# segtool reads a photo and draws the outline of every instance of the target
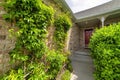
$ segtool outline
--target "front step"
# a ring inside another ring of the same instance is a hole
[[[70,58],[72,60],[74,60],[82,62],[90,62],[91,63],[92,62],[92,58],[91,58],[89,53],[85,52],[76,51],[76,52],[71,55]]]
[[[74,54],[77,55],[89,56],[91,55],[87,52],[76,51]]]

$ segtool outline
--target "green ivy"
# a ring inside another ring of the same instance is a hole
[[[54,79],[54,76],[57,76],[58,72],[60,71],[62,67],[65,63],[67,59],[65,56],[58,51],[57,52],[53,50],[49,51],[50,52],[46,55],[46,57],[47,55],[46,60],[48,63],[49,61],[48,66],[49,64],[48,69],[48,75],[52,76],[50,78],[50,79]]]
[[[63,65],[64,65],[67,59],[59,50],[49,50],[47,46],[46,45],[47,29],[49,25],[50,25],[54,18],[54,12],[53,8],[44,4],[43,4],[41,0],[6,0],[4,7],[6,11],[6,14],[3,16],[6,21],[11,23],[11,27],[12,26],[18,29],[17,30],[16,32],[14,29],[10,29],[11,35],[16,37],[17,40],[16,41],[15,48],[9,53],[11,58],[12,63],[15,64],[17,61],[19,65],[15,65],[17,66],[11,70],[6,74],[3,76],[2,80],[51,80],[55,79],[55,78]],[[56,19],[55,24],[56,28],[55,35],[55,41],[58,47],[61,51],[64,48],[65,40],[67,36],[67,32],[69,29],[71,25],[71,23],[68,17],[66,16],[60,16],[60,17]]]
[[[38,79],[39,80],[45,80],[46,76],[45,68],[46,68],[44,63],[40,63],[43,61],[41,60],[44,55],[48,53],[47,51],[47,47],[45,42],[46,40],[47,31],[47,27],[51,22],[54,16],[53,17],[54,12],[53,8],[49,6],[49,7],[43,4],[41,0],[7,0],[4,6],[7,13],[3,16],[5,19],[5,20],[15,24],[16,28],[18,27],[19,28],[18,31],[15,31],[16,37],[17,39],[15,47],[10,53],[11,59],[14,62],[19,61],[19,62],[21,65],[20,69],[10,71],[9,75],[8,76],[8,80],[23,80],[23,78],[25,79],[34,80]],[[19,72],[21,77],[20,79],[19,77]],[[42,64],[44,65],[40,66],[38,66]],[[9,31],[13,31],[15,30],[11,30]],[[15,79],[13,78],[16,77]],[[31,67],[32,65],[32,69]],[[41,74],[42,73],[44,74]]]
[[[54,35],[54,40],[56,49],[62,51],[64,49],[67,36],[67,33],[72,25],[69,17],[67,16],[69,15],[61,15],[59,16],[55,19],[54,24],[56,29]]]

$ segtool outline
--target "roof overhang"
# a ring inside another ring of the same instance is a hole
[[[70,12],[73,22],[77,21],[76,20],[75,16],[74,15],[74,14],[71,9],[67,4],[65,0],[54,0],[57,2],[61,3],[61,4],[65,9],[66,7],[66,10]]]
[[[120,0],[112,0],[112,1],[107,3],[93,8],[80,12],[74,14],[75,18],[76,18],[76,22],[80,22],[88,19],[96,18],[102,16],[108,16],[113,14],[120,13]]]
[[[75,24],[76,23],[81,22],[88,20],[90,20],[101,17],[102,16],[107,16],[116,14],[120,13],[120,0],[113,0],[104,4],[91,8],[87,10],[81,11],[77,13],[73,13],[72,11],[65,1],[66,0],[61,0],[64,6],[69,10],[70,10],[71,13],[74,19]]]

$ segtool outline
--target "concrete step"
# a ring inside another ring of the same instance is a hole
[[[89,53],[83,52],[76,52],[70,56],[71,61],[72,60],[76,60],[82,62],[90,62],[91,63],[92,62],[92,58],[91,58]]]
[[[77,55],[81,55],[90,56],[90,53],[88,52],[83,52],[77,51],[73,54]]]

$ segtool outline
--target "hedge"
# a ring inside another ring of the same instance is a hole
[[[91,55],[93,59],[95,67],[95,71],[94,76],[95,76],[95,80],[120,80],[120,23],[116,23],[118,24],[109,25],[111,26],[106,26],[102,28],[97,30],[94,32],[92,37],[91,38],[90,43]]]

